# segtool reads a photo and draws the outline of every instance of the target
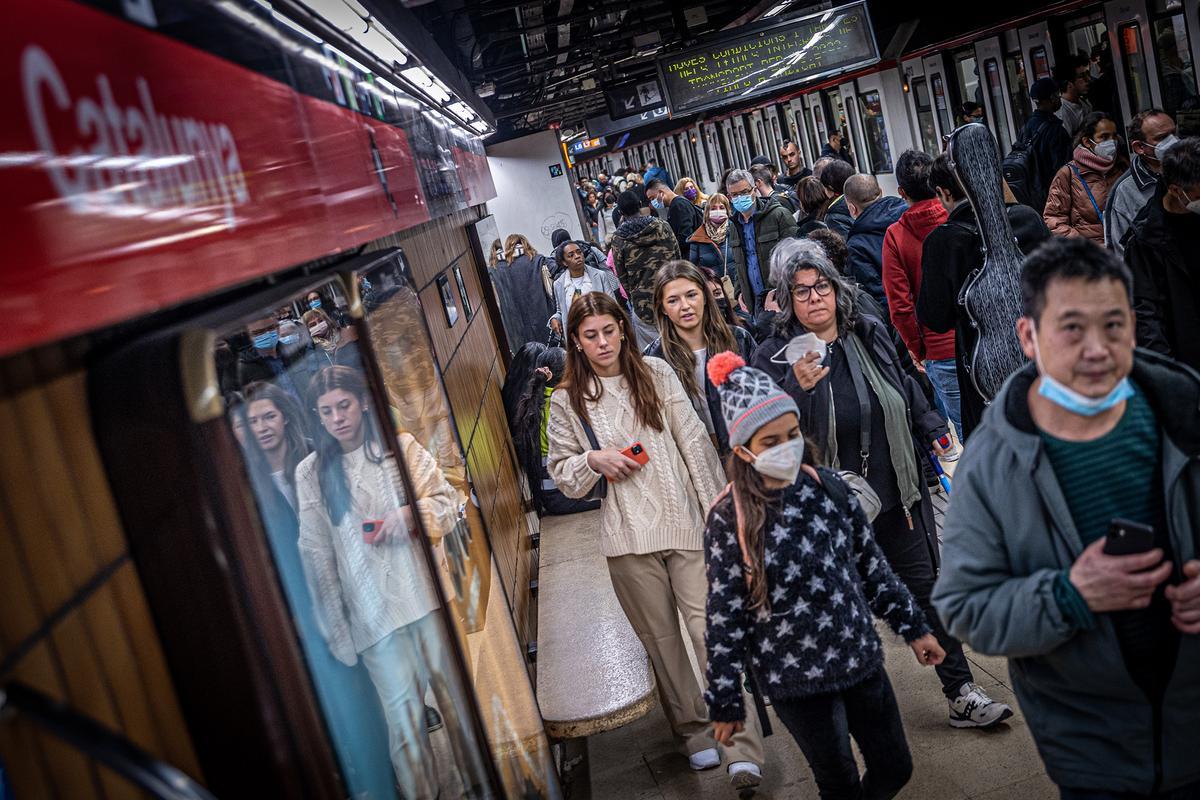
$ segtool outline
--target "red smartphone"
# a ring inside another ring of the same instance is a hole
[[[640,441],[634,444],[622,451],[622,454],[634,461],[643,466],[648,462],[649,457]]]
[[[382,519],[378,520],[369,520],[362,523],[362,532],[364,541],[368,544],[374,544],[378,538],[384,521]]]

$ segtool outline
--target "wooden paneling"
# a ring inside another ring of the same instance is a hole
[[[0,609],[0,656],[7,668],[0,681],[19,680],[122,734],[144,750],[197,778],[202,779],[136,569],[126,557],[126,544],[90,426],[82,371],[65,371],[56,350],[14,357],[0,365],[0,433],[6,445],[0,449]],[[77,798],[142,796],[123,779],[18,717],[0,724],[0,755],[9,769],[16,796]]]

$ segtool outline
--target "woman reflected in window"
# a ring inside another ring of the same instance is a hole
[[[362,373],[345,365],[322,368],[312,382],[308,396],[319,423],[315,452],[300,463],[296,472],[300,527],[299,543],[305,574],[313,595],[318,625],[332,653],[342,663],[353,666],[361,656],[383,706],[395,776],[406,798],[423,799],[439,795],[438,770],[426,725],[423,698],[427,682],[432,685],[465,787],[486,783],[478,745],[459,721],[469,718],[446,644],[445,631],[436,614],[438,603],[413,517],[418,514],[433,544],[456,524],[459,499],[433,459],[410,434],[397,437],[416,493],[415,503],[405,497],[397,466],[389,453],[370,406],[369,394]]]
[[[314,358],[329,366],[335,365],[352,366],[360,363],[359,348],[351,333],[352,328],[340,328],[323,309],[311,309],[302,316],[304,324],[307,328],[314,344]]]

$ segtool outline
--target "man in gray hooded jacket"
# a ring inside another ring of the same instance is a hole
[[[1051,779],[1067,799],[1200,798],[1200,563],[1197,544],[1200,516],[1200,375],[1150,351],[1136,350],[1129,273],[1112,255],[1084,239],[1058,239],[1045,243],[1027,258],[1022,278],[1024,312],[1017,329],[1025,354],[1035,361],[1013,374],[986,412],[958,468],[945,526],[941,573],[932,602],[951,633],[981,652],[1008,656],[1013,685]],[[1104,553],[1112,520],[1129,520],[1112,527],[1152,531],[1151,540],[1131,556]]]

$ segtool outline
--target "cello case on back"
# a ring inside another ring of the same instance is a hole
[[[982,265],[968,276],[957,299],[979,335],[967,358],[965,367],[975,387],[988,404],[994,398],[1008,376],[1027,361],[1016,335],[1015,323],[1021,312],[1020,277],[1024,256],[1018,247],[1007,214],[1003,194],[1003,179],[996,140],[986,126],[972,122],[951,133],[947,151],[954,170],[975,213],[983,256]]]

